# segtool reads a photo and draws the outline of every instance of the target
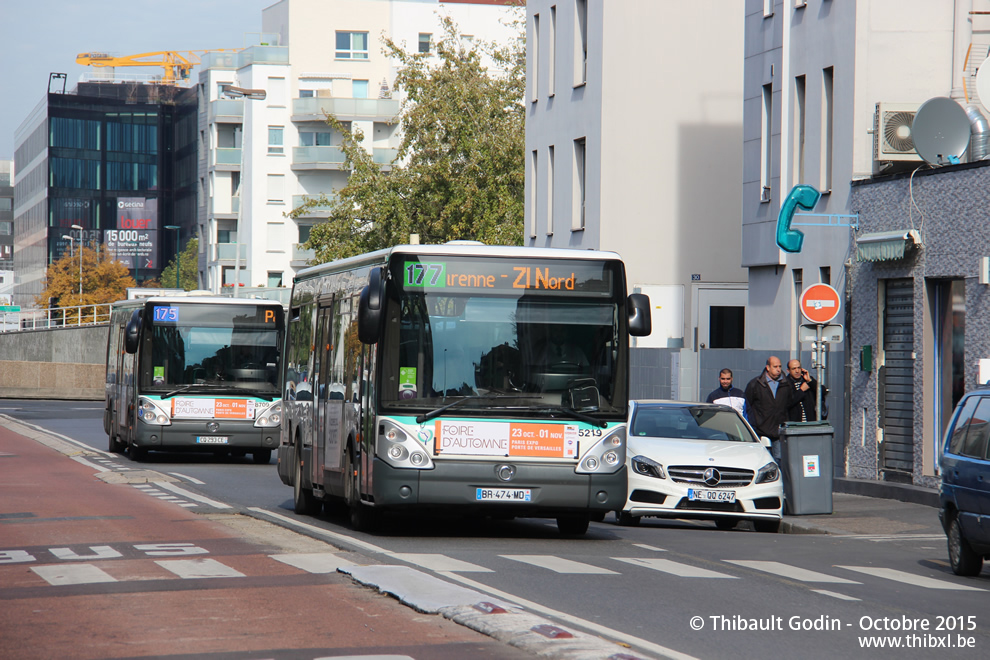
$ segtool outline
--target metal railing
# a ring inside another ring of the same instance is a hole
[[[88,326],[109,323],[111,303],[98,304],[72,307],[63,307],[12,312],[0,312],[0,332],[7,332],[68,327]]]

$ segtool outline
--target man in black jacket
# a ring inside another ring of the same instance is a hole
[[[787,374],[784,379],[794,390],[793,402],[788,414],[788,421],[795,422],[806,422],[817,421],[816,404],[816,395],[818,384],[817,380],[810,376],[809,372],[802,368],[800,360],[792,359],[787,364]]]
[[[788,421],[789,410],[794,403],[795,389],[782,379],[782,364],[778,356],[770,356],[767,360],[764,372],[750,381],[745,390],[746,407],[749,422],[760,436],[765,436],[771,440],[771,451],[775,459],[780,459],[779,435],[779,426]]]

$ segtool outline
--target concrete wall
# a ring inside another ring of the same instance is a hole
[[[108,325],[85,327],[0,333],[0,398],[32,398],[102,400],[104,396],[105,364]]]

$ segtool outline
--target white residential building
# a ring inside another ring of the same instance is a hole
[[[740,265],[740,182],[743,172],[743,3],[724,0],[528,0],[527,9],[526,245],[614,250],[625,259],[630,286],[650,295],[653,306],[653,335],[635,341],[632,390],[642,395],[693,400],[717,386],[717,376],[699,381],[700,355],[712,348],[742,349],[747,324],[746,271]]]
[[[326,111],[365,135],[363,145],[380,164],[392,162],[399,144],[399,128],[394,121],[399,111],[399,99],[391,94],[397,63],[382,54],[381,35],[388,35],[411,52],[429,52],[431,40],[440,36],[440,14],[451,16],[465,38],[504,42],[517,36],[507,22],[511,15],[508,2],[487,0],[283,0],[263,10],[261,43],[237,53],[212,53],[204,57],[199,83],[201,140],[199,229],[200,241],[200,275],[203,285],[217,293],[235,282],[235,269],[239,264],[241,286],[291,286],[292,277],[314,254],[300,249],[313,225],[327,217],[318,210],[296,220],[285,215],[308,197],[330,196],[347,181],[340,135],[324,123]],[[223,91],[225,85],[266,92],[263,100],[227,98]]]

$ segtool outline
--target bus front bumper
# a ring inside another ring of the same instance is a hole
[[[255,427],[253,421],[225,421],[217,431],[211,433],[204,420],[178,420],[167,426],[163,426],[138,422],[135,443],[138,447],[152,449],[185,449],[196,448],[206,450],[212,450],[228,448],[245,449],[276,449],[279,443],[280,433],[279,427]]]
[[[582,511],[613,511],[621,509],[626,500],[627,478],[625,466],[611,474],[576,474],[573,465],[554,465],[511,462],[515,469],[514,477],[508,483],[497,478],[495,469],[503,463],[459,461],[438,462],[431,470],[396,469],[376,457],[373,463],[373,484],[374,506],[386,508],[400,508],[406,506],[469,509],[494,515],[543,516]],[[480,499],[483,491],[502,490],[513,490],[521,498],[508,501]]]

